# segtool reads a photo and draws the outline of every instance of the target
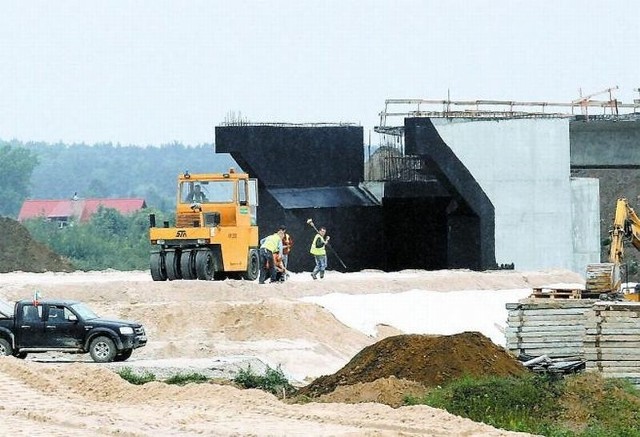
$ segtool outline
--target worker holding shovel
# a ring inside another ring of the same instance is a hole
[[[311,274],[312,278],[316,281],[318,273],[323,279],[327,264],[326,246],[330,239],[330,237],[326,236],[326,229],[323,227],[319,227],[310,247],[310,253],[315,257],[315,267]]]

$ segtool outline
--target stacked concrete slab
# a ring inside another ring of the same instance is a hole
[[[508,303],[506,307],[508,311],[507,328],[505,332],[507,349],[516,356],[523,354],[534,356],[546,355],[550,358],[584,358],[584,338],[586,331],[586,314],[592,307],[594,300],[572,299],[549,299],[541,302],[532,300],[522,301],[518,303]]]
[[[586,360],[586,369],[601,372],[606,377],[625,378],[640,388],[640,303],[622,302],[605,302],[592,299],[527,299],[519,302],[507,304],[508,316],[506,334],[506,347],[514,356],[526,355],[538,357],[545,355],[550,358],[581,359]]]
[[[640,303],[610,302],[596,302],[586,314],[584,348],[587,369],[600,371],[607,377],[627,378],[636,385],[640,387]]]

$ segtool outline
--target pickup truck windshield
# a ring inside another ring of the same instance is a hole
[[[0,318],[7,318],[12,317],[13,313],[13,306],[4,301],[0,301]]]
[[[78,303],[71,305],[71,307],[83,320],[88,320],[98,318],[99,316],[94,313],[89,307],[84,304],[80,303]]]

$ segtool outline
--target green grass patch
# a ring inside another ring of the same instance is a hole
[[[515,377],[489,377],[481,378],[465,377],[440,388],[435,388],[423,397],[405,397],[406,405],[426,404],[475,421],[489,424],[497,428],[554,437],[575,437],[640,436],[640,393],[625,380],[605,379],[599,374],[589,372],[560,378],[531,374]]]
[[[284,398],[292,394],[297,390],[289,383],[280,366],[274,369],[268,366],[262,375],[257,374],[249,365],[248,367],[239,371],[233,381],[237,385],[243,388],[255,388],[264,390],[282,398]],[[122,378],[132,384],[137,385],[142,385],[152,381],[156,381],[156,375],[148,371],[141,372],[137,372],[128,367],[124,367],[115,372]],[[206,375],[195,373],[178,373],[160,382],[172,385],[184,385],[190,383],[205,383],[211,381]]]
[[[238,385],[246,389],[255,388],[264,390],[280,397],[285,397],[295,392],[295,388],[290,384],[279,365],[275,370],[268,365],[263,375],[257,374],[249,365],[246,369],[241,369],[235,377],[234,382]]]
[[[173,375],[163,381],[167,384],[180,385],[184,385],[190,383],[204,383],[209,381],[209,378],[204,375],[197,373],[189,373],[185,374],[180,373]]]
[[[478,422],[483,422],[499,428],[521,431],[529,430],[536,428],[536,424],[546,418],[551,417],[557,412],[554,399],[558,396],[557,388],[550,379],[540,376],[527,374],[522,377],[490,377],[478,379],[471,377],[464,377],[442,388],[431,391],[423,399],[407,398],[406,403],[410,405],[425,404],[448,411],[459,416],[466,417]]]
[[[156,381],[156,377],[153,373],[146,371],[139,373],[135,372],[129,367],[123,367],[116,372],[122,378],[132,384],[137,385],[142,385],[152,381]]]

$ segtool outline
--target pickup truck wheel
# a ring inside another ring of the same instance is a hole
[[[0,338],[0,356],[9,356],[13,354],[13,349],[11,345],[7,340]]]
[[[114,342],[108,337],[104,336],[100,336],[94,339],[93,339],[90,345],[90,355],[94,361],[100,363],[104,363],[113,361],[117,351]]]
[[[119,362],[126,361],[132,355],[133,349],[128,349],[123,351],[121,351],[123,352],[115,356],[114,360],[115,362]]]

